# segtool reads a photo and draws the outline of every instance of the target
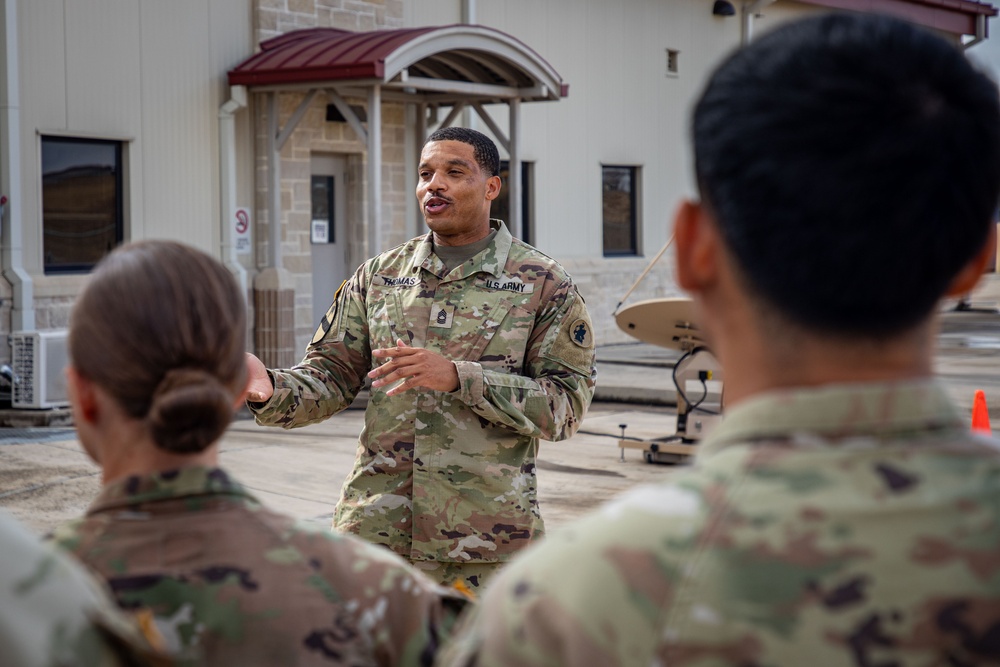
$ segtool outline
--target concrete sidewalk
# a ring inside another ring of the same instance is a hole
[[[598,395],[580,430],[572,439],[559,443],[542,442],[538,463],[540,505],[550,529],[566,524],[598,504],[639,483],[662,479],[672,468],[644,463],[641,451],[625,450],[624,462],[617,444],[623,428],[627,438],[656,439],[675,432],[674,393],[671,371],[679,352],[637,343],[598,347]],[[237,420],[223,439],[221,459],[226,466],[268,505],[305,520],[328,526],[343,481],[352,468],[364,411],[352,408],[321,424],[289,431],[260,427],[247,418]],[[84,512],[100,488],[99,471],[81,450],[72,427],[0,429],[0,505],[40,534]],[[1000,300],[1000,280],[990,275],[973,295],[971,311],[953,312],[953,304],[944,304],[934,368],[957,403],[970,414],[974,389],[985,389],[993,423],[1000,423],[1000,318],[994,307]]]
[[[330,525],[342,483],[353,468],[358,436],[364,423],[364,411],[352,408],[322,423],[294,430],[258,426],[250,419],[236,420],[222,440],[220,462],[269,507],[325,527]],[[542,442],[538,459],[539,502],[549,529],[557,528],[617,494],[636,485],[662,479],[672,468],[644,463],[640,452],[628,450],[623,455],[617,444],[623,423],[629,438],[656,438],[673,432],[675,423],[672,410],[648,406],[595,403],[576,436],[561,443]],[[40,535],[60,524],[83,514],[100,489],[100,470],[87,458],[70,428],[22,429],[6,438],[0,428],[0,506]]]

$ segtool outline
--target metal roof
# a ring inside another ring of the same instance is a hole
[[[817,5],[833,9],[839,9],[869,13],[884,13],[897,16],[921,25],[958,35],[978,35],[978,23],[997,15],[997,8],[991,4],[974,0],[800,0],[807,4]]]
[[[287,33],[260,43],[261,50],[230,71],[228,76],[230,85],[285,88],[293,84],[356,83],[379,83],[387,87],[411,90],[444,97],[459,95],[498,99],[519,98],[526,101],[554,100],[567,95],[568,87],[550,65],[528,46],[506,33],[479,25],[452,25],[448,26],[373,31],[359,33],[331,28],[304,29]]]

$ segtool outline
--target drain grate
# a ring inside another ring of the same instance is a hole
[[[40,427],[38,428],[0,428],[0,445],[7,445],[76,440],[75,428],[58,428]]]

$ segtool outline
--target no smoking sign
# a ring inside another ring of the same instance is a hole
[[[233,223],[234,225],[234,243],[236,247],[237,254],[245,255],[251,253],[250,222],[250,210],[242,207],[235,210]]]

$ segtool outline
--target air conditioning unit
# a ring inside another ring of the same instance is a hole
[[[68,405],[65,370],[68,364],[67,330],[57,330],[16,332],[11,334],[13,382],[11,403],[13,408],[45,409]]]

